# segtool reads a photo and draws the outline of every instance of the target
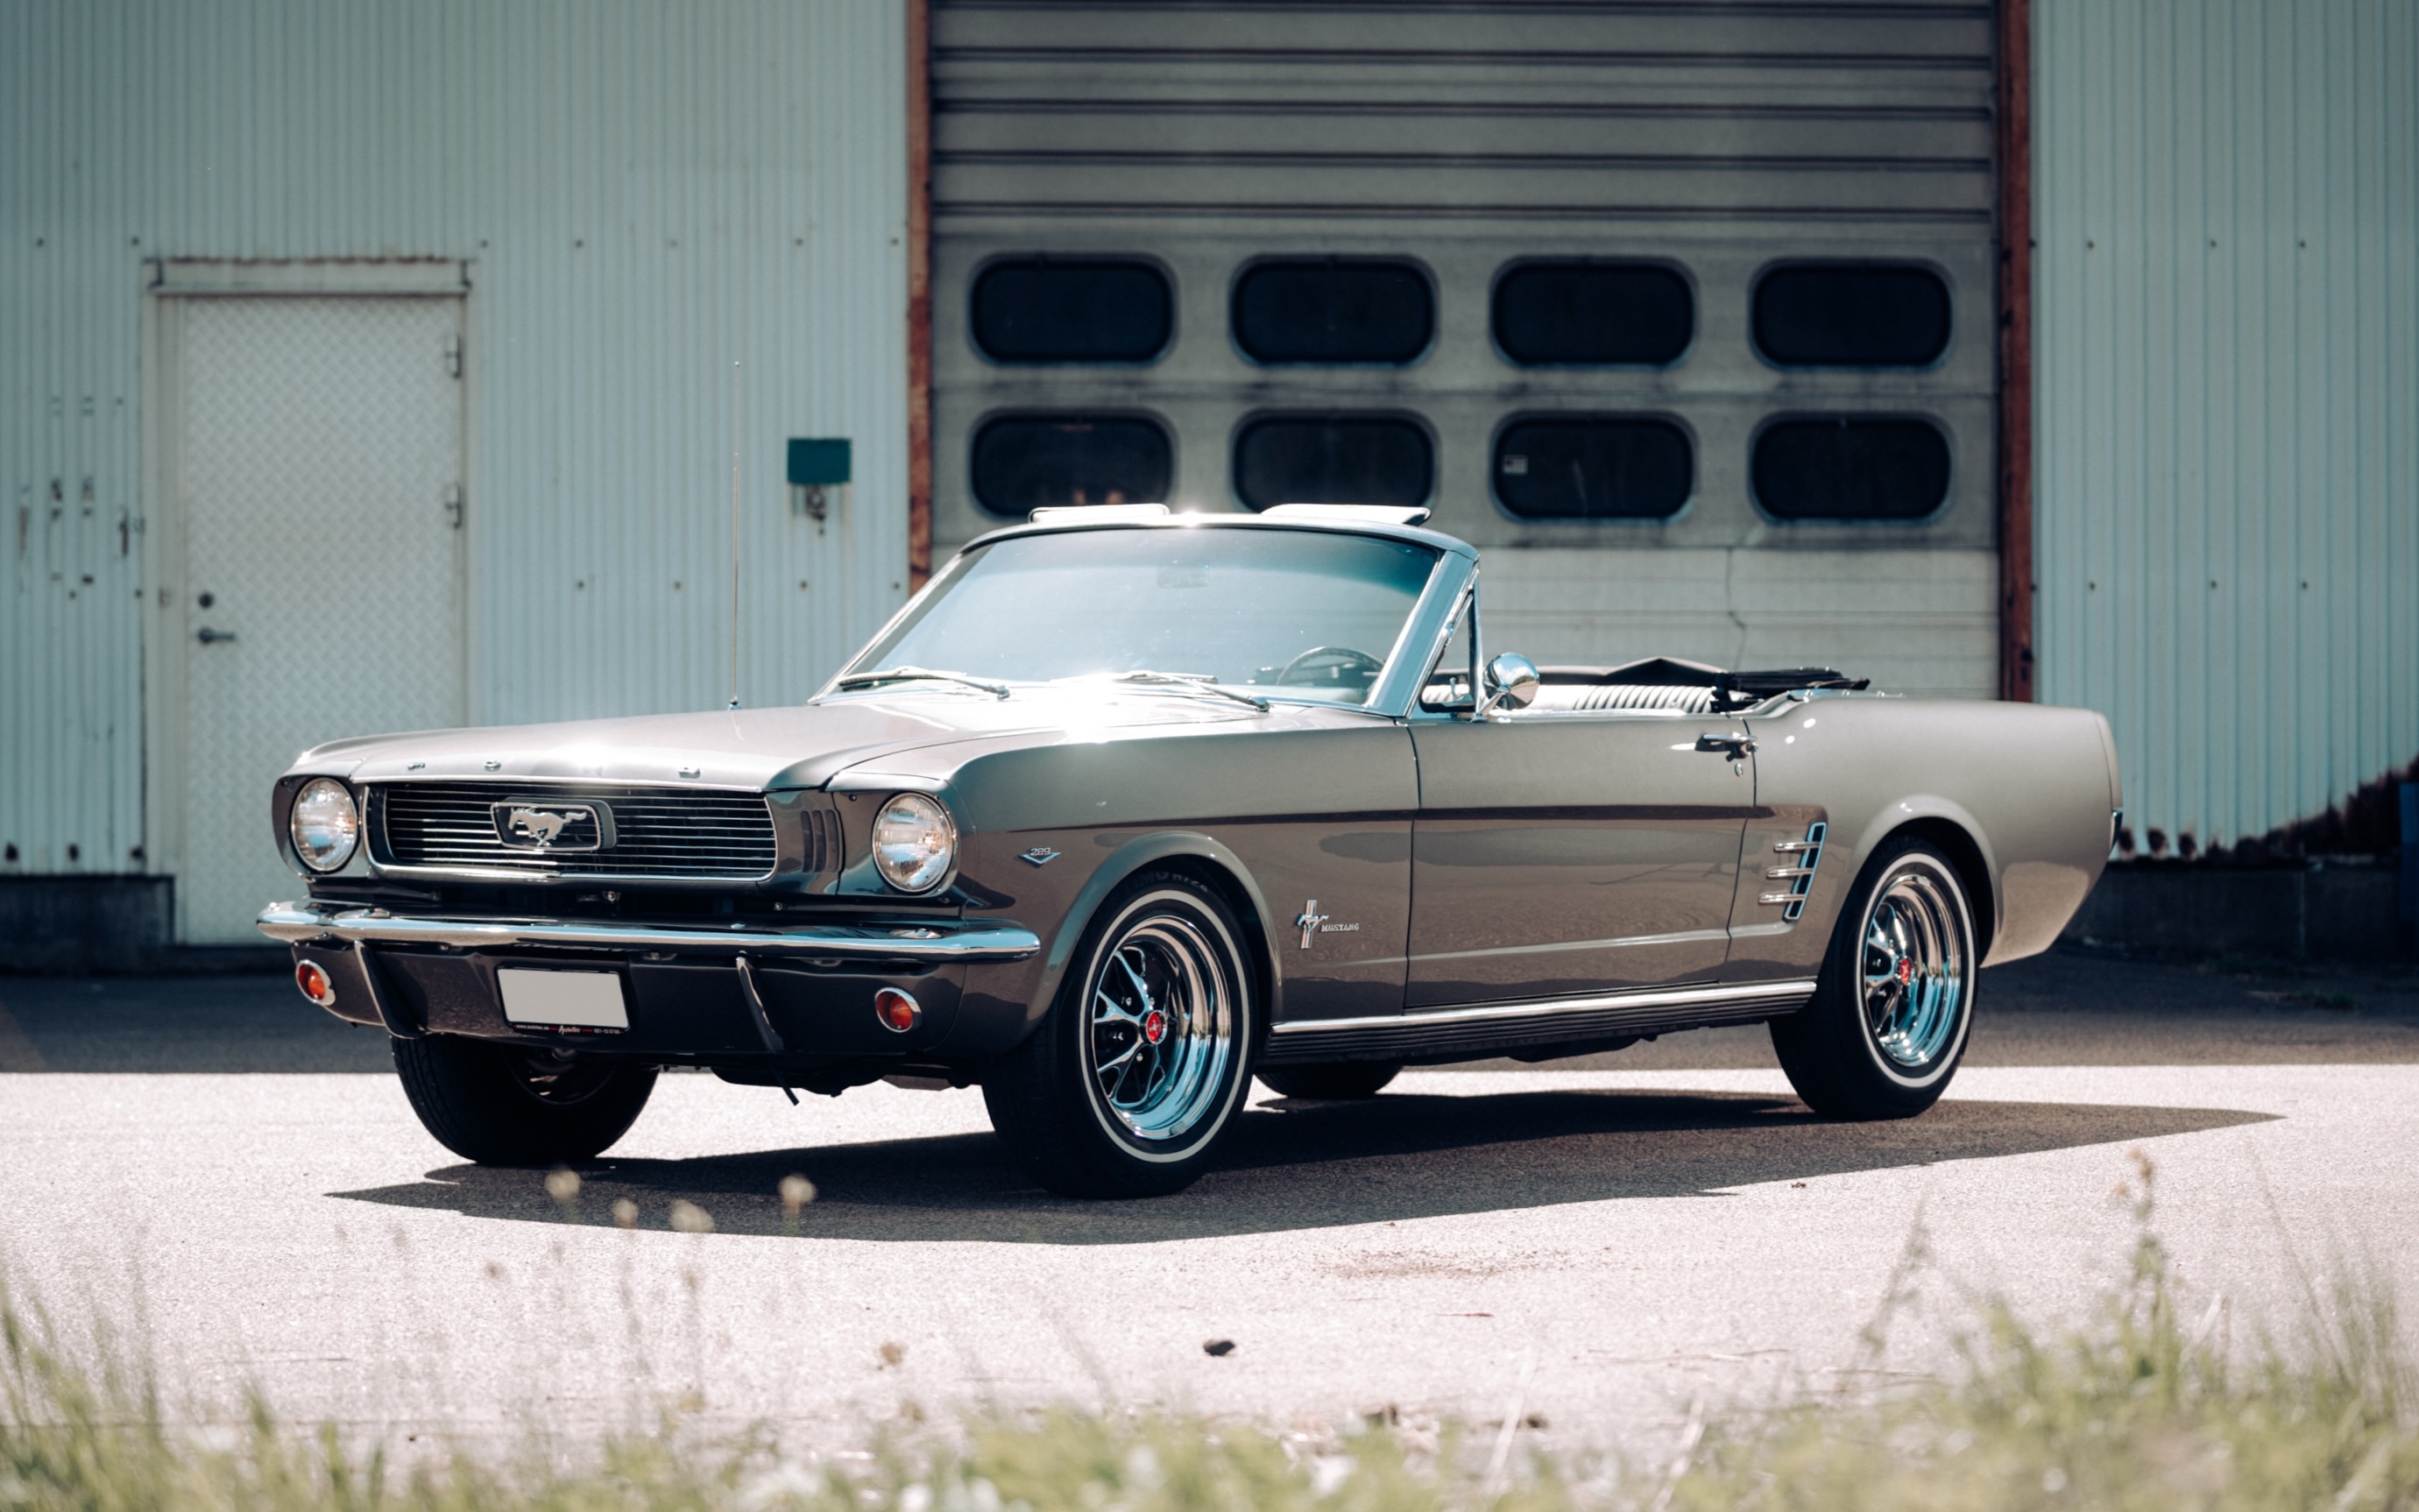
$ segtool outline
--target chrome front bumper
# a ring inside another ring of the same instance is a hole
[[[271,903],[255,920],[263,934],[288,944],[325,941],[472,948],[560,947],[687,953],[737,953],[778,957],[950,963],[1011,962],[1030,957],[1041,947],[1032,931],[1011,925],[946,921],[910,926],[818,924],[771,928],[738,923],[724,929],[572,921],[418,917],[307,901]]]

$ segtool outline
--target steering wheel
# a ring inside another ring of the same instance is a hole
[[[1362,674],[1360,686],[1366,687],[1383,670],[1382,660],[1357,649],[1336,645],[1322,645],[1307,650],[1289,660],[1275,678],[1278,685],[1302,686],[1319,682],[1341,684],[1347,672]],[[1309,675],[1296,675],[1306,671]]]

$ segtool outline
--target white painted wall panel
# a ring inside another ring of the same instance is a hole
[[[143,869],[141,597],[180,584],[143,582],[143,290],[148,258],[460,258],[469,262],[470,716],[514,721],[698,706],[728,698],[732,363],[742,363],[744,699],[801,697],[903,597],[905,546],[905,18],[896,0],[740,0],[667,4],[392,0],[333,8],[292,0],[25,0],[0,8],[0,839],[19,846],[18,872]],[[856,445],[852,508],[824,529],[790,515],[781,461],[788,436],[849,436]]]
[[[2036,88],[2039,639],[2041,696],[2105,711],[2119,742],[2132,826],[2226,845],[2318,812],[2419,753],[2419,11],[2402,0],[2036,0]]]

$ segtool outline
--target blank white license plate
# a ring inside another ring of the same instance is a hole
[[[497,973],[507,1021],[517,1025],[627,1029],[628,1020],[620,977],[616,973],[501,968]]]

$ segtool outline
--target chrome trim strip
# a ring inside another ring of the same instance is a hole
[[[375,773],[356,776],[348,779],[357,785],[476,784],[505,788],[516,785],[531,788],[552,786],[559,797],[583,802],[578,788],[644,788],[681,793],[746,797],[769,797],[776,792],[787,794],[801,791],[795,788],[769,790],[756,786],[704,782],[697,779],[544,773],[509,774],[483,771]]]
[[[1413,1030],[1439,1025],[1505,1022],[1620,1009],[1740,1005],[1763,1002],[1798,1002],[1813,995],[1818,982],[1811,979],[1773,982],[1647,991],[1582,997],[1521,1001],[1344,1019],[1301,1021],[1272,1025],[1272,1035],[1359,1032],[1376,1029]]]
[[[374,857],[370,865],[374,875],[381,878],[412,882],[501,883],[520,887],[572,887],[593,890],[602,887],[620,887],[671,891],[751,887],[775,880],[778,872],[671,874],[641,872],[543,872],[499,868],[415,866],[377,863]],[[812,874],[797,874],[811,882]]]
[[[809,925],[773,929],[738,926],[724,930],[542,920],[408,917],[372,909],[339,909],[305,902],[270,903],[257,918],[257,927],[270,937],[292,944],[321,938],[398,945],[444,945],[475,948],[531,946],[923,961],[953,963],[1018,961],[1039,952],[1041,942],[1033,932],[1017,925],[942,921],[917,926]]]

